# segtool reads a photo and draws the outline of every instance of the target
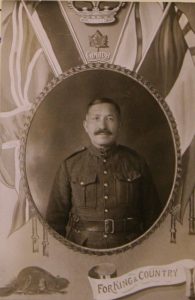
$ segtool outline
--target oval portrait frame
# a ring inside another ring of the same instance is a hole
[[[181,174],[181,157],[179,137],[175,120],[167,104],[156,89],[151,84],[136,73],[120,66],[106,63],[105,64],[99,63],[90,63],[90,64],[74,67],[63,73],[58,78],[53,78],[36,99],[34,104],[27,117],[22,136],[20,152],[20,162],[22,186],[27,197],[33,205],[40,222],[43,224],[50,234],[63,244],[74,250],[87,254],[104,255],[116,254],[133,248],[138,245],[151,235],[160,225],[170,211],[170,210],[173,205],[174,197],[177,191]],[[81,74],[84,72],[90,72],[95,70],[100,71],[108,71],[117,73],[128,78],[145,89],[156,102],[163,113],[170,131],[172,141],[174,150],[174,157],[175,161],[174,166],[174,175],[173,182],[169,196],[162,212],[153,225],[143,234],[129,243],[115,248],[103,249],[95,249],[81,246],[70,241],[63,237],[50,227],[44,219],[43,215],[38,208],[35,200],[32,195],[28,178],[27,154],[27,145],[29,133],[36,114],[39,110],[39,108],[51,91],[54,91],[57,86],[64,81],[71,78],[75,75]]]

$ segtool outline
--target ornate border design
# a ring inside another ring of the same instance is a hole
[[[180,141],[176,123],[172,114],[167,104],[154,87],[140,75],[125,68],[117,65],[106,63],[105,64],[99,63],[88,63],[90,64],[74,67],[63,73],[58,77],[53,78],[47,85],[36,99],[34,104],[26,119],[21,140],[20,156],[21,176],[22,184],[27,198],[30,199],[34,206],[39,220],[53,236],[63,244],[74,250],[85,254],[102,255],[106,255],[117,254],[133,248],[138,245],[144,240],[149,237],[151,233],[155,231],[170,212],[174,201],[181,176],[181,162]],[[34,116],[39,106],[52,89],[54,89],[59,83],[75,74],[92,70],[107,70],[117,72],[130,78],[137,82],[141,85],[152,95],[159,105],[166,116],[172,135],[175,153],[175,172],[174,181],[170,195],[166,205],[162,213],[152,227],[141,236],[135,240],[129,243],[119,247],[108,249],[93,249],[80,246],[69,241],[64,238],[56,232],[44,221],[33,200],[30,191],[27,178],[25,161],[26,149],[26,145],[29,129]]]

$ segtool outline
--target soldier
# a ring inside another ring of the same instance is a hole
[[[63,161],[57,173],[54,183],[47,211],[46,219],[50,226],[67,239],[75,243],[86,247],[100,249],[112,248],[126,244],[135,239],[149,229],[158,217],[161,211],[161,205],[148,168],[145,162],[134,150],[116,143],[117,138],[121,125],[121,115],[120,108],[112,99],[102,98],[97,98],[88,105],[86,117],[83,124],[91,142],[90,146],[74,153]]]

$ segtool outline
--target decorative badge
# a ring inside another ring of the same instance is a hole
[[[103,35],[98,29],[93,35],[89,36],[89,43],[90,47],[97,49],[97,51],[87,51],[86,54],[88,61],[102,61],[104,62],[109,60],[110,58],[110,52],[106,51],[100,51],[101,48],[109,48],[108,43],[108,37],[107,35]]]

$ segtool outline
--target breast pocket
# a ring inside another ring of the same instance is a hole
[[[116,189],[117,203],[119,204],[128,205],[128,206],[133,204],[134,205],[139,196],[140,192],[140,183],[141,175],[140,173],[136,171],[133,171],[126,174],[120,173],[116,174]]]
[[[77,207],[88,208],[96,208],[97,202],[97,175],[95,174],[88,177],[81,176],[79,177],[73,178],[71,183],[72,191],[72,199],[73,205]]]

